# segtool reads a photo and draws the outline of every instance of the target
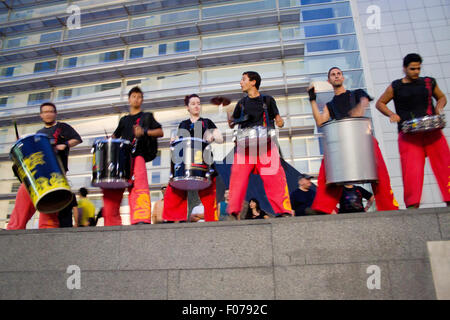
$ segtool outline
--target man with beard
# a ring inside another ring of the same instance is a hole
[[[327,103],[322,112],[320,112],[316,99],[315,89],[312,85],[308,91],[315,121],[318,127],[330,119],[339,120],[351,117],[362,117],[369,105],[369,101],[372,100],[364,90],[360,89],[353,91],[346,90],[344,83],[345,78],[340,68],[336,67],[332,67],[328,73],[328,81],[333,87],[335,95],[331,101]],[[374,153],[376,161],[376,168],[379,180],[371,184],[376,201],[378,211],[398,210],[398,204],[394,197],[391,187],[388,172],[376,139],[373,136]],[[323,160],[319,171],[317,193],[311,208],[317,213],[323,213],[330,214],[335,213],[335,208],[341,197],[343,190],[343,186],[334,184],[326,184],[326,175],[324,161]]]

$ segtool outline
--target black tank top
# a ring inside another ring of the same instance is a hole
[[[398,125],[399,133],[401,130],[401,122],[413,119],[435,114],[434,104],[433,103],[432,94],[436,86],[436,82],[434,78],[428,77],[420,78],[416,81],[409,83],[403,83],[401,78],[392,82],[392,87],[394,91],[394,101],[396,113],[400,116],[401,120]]]

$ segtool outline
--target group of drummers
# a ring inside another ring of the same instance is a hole
[[[422,193],[425,159],[428,156],[442,195],[443,201],[450,205],[450,150],[441,129],[446,125],[443,114],[446,98],[433,78],[420,76],[422,58],[416,54],[408,54],[403,61],[405,77],[393,82],[375,104],[377,109],[398,125],[398,140],[404,188],[404,200],[407,207],[419,208]],[[129,190],[130,224],[151,224],[151,204],[146,163],[153,160],[157,153],[157,139],[164,136],[162,128],[151,113],[142,111],[143,93],[138,86],[128,92],[129,114],[121,118],[112,136],[95,142],[93,148],[92,186],[100,187],[103,193],[103,214],[105,226],[121,225],[120,207],[125,189]],[[251,173],[259,174],[263,183],[266,195],[276,217],[293,216],[285,172],[280,161],[279,147],[273,134],[275,127],[285,126],[274,98],[259,92],[261,77],[257,72],[249,71],[242,74],[240,85],[245,95],[232,110],[228,107],[228,123],[231,129],[237,127],[236,144],[229,185],[227,213],[231,217],[239,220]],[[41,104],[40,115],[45,126],[35,134],[18,140],[10,151],[14,172],[21,182],[7,229],[24,229],[36,210],[40,211],[39,228],[59,228],[58,212],[68,204],[72,195],[66,177],[69,150],[82,142],[82,138],[70,125],[56,120],[57,110],[52,102]],[[223,136],[212,120],[201,117],[201,98],[193,93],[183,99],[190,117],[179,124],[176,136],[171,138],[171,175],[164,198],[162,220],[169,222],[187,221],[188,191],[196,190],[204,207],[204,221],[217,221],[216,180],[218,174],[210,152],[210,143],[223,143]],[[368,148],[355,148],[355,154],[362,152],[369,154],[373,165],[373,177],[358,176],[333,181],[333,164],[338,164],[343,171],[349,166],[353,170],[361,164],[360,157],[353,161],[341,161],[326,149],[319,173],[317,189],[311,212],[318,214],[333,214],[343,192],[343,184],[371,182],[378,211],[398,210],[399,206],[392,191],[389,175],[377,141],[370,130],[366,130]],[[363,119],[372,98],[362,89],[351,91],[345,89],[343,71],[335,66],[328,71],[328,81],[333,87],[335,97],[320,110],[314,86],[307,89],[316,125],[324,128],[331,123],[345,124],[347,119]],[[354,144],[350,134],[335,137],[344,145]],[[225,97],[211,102],[222,106],[230,102]],[[395,106],[395,113],[386,106],[393,98]]]

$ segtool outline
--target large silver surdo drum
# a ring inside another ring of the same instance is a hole
[[[324,159],[327,184],[351,184],[372,182],[378,180],[371,127],[370,119],[365,117],[359,117],[355,118],[348,118],[341,120],[334,120],[324,123],[322,127],[325,136],[324,151]]]

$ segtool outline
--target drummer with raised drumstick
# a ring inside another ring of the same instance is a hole
[[[309,99],[311,103],[313,114],[317,126],[321,126],[326,122],[330,120],[339,120],[352,117],[362,117],[369,106],[369,101],[372,100],[364,90],[360,89],[353,91],[345,90],[344,83],[345,78],[340,68],[336,67],[332,67],[328,73],[328,83],[332,85],[334,92],[334,96],[332,100],[325,105],[321,113],[316,100],[316,95],[314,85],[308,89]],[[378,211],[398,210],[398,204],[394,197],[391,187],[388,172],[376,139],[373,137],[374,152],[376,163],[376,169],[379,181],[371,183],[374,194]],[[317,213],[323,213],[330,214],[335,213],[336,206],[339,201],[343,191],[343,186],[335,184],[327,184],[324,159],[321,165],[318,178],[318,184],[316,196],[311,208]],[[352,141],[347,142],[352,144]]]
[[[212,120],[200,117],[201,111],[201,104],[200,97],[196,94],[192,94],[185,97],[184,101],[189,113],[189,118],[183,121],[179,124],[177,136],[176,140],[183,137],[191,137],[205,140],[209,143],[215,142],[218,143],[223,143],[223,136]],[[187,191],[176,188],[168,184],[164,197],[164,201],[163,220],[167,222],[187,221]],[[214,171],[211,177],[212,181],[209,187],[198,191],[199,197],[204,207],[204,218],[206,222],[214,221],[218,220],[216,197],[216,179],[217,173]]]
[[[420,77],[422,59],[419,54],[412,53],[404,57],[403,64],[404,78],[393,81],[376,103],[376,106],[379,111],[389,118],[391,123],[398,123],[398,141],[402,170],[405,205],[409,208],[418,208],[420,204],[424,177],[425,158],[428,156],[432,168],[441,191],[443,201],[450,205],[450,150],[446,139],[439,126],[427,123],[431,117],[445,123],[442,118],[447,99],[437,84],[435,79],[430,77]],[[395,113],[389,109],[387,104],[394,99]],[[414,125],[422,127],[422,132],[413,130]],[[433,97],[436,101],[436,106],[433,105]],[[409,128],[408,123],[413,123]]]
[[[129,192],[128,200],[130,208],[130,222],[132,225],[137,224],[151,224],[151,204],[147,173],[146,162],[150,161],[157,155],[157,144],[156,139],[163,136],[163,131],[160,124],[156,121],[151,112],[143,112],[141,107],[143,102],[143,91],[138,87],[134,87],[128,92],[129,110],[129,114],[121,118],[117,127],[113,134],[113,138],[121,138],[130,141],[134,146],[134,151],[132,155],[132,166],[131,173],[134,177],[134,181],[132,186],[128,188]],[[121,225],[120,206],[123,197],[124,189],[110,189],[102,188],[104,205],[102,213],[105,221],[104,226]]]
[[[68,172],[68,160],[69,150],[82,142],[80,135],[67,123],[56,121],[57,113],[56,106],[50,102],[46,102],[40,105],[40,116],[45,126],[37,132],[47,135],[50,139],[55,151],[60,159],[65,171]],[[27,223],[32,217],[36,210],[24,183],[21,183],[16,196],[15,206],[11,214],[10,220],[7,227],[8,230],[25,229]],[[39,217],[39,228],[59,228],[58,212],[55,213],[41,213]]]
[[[281,163],[279,150],[275,140],[271,138],[269,132],[275,130],[275,124],[281,129],[284,125],[284,121],[280,115],[275,99],[270,96],[261,94],[259,90],[261,82],[261,77],[256,71],[243,72],[240,83],[241,89],[247,95],[238,101],[231,116],[227,119],[231,129],[238,124],[237,146],[235,150],[233,164],[231,170],[229,189],[229,202],[227,208],[228,214],[239,220],[251,173],[258,173],[263,183],[266,195],[276,217],[292,217],[292,210],[285,172]],[[246,135],[245,132],[251,133],[253,129],[256,134],[257,140],[253,139],[250,143],[251,137]],[[240,134],[243,139],[239,141]]]

